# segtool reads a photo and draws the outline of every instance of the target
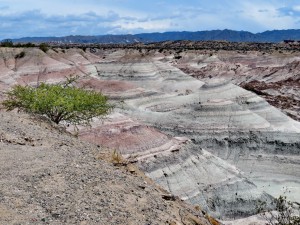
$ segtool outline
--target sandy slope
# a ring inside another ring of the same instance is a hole
[[[117,167],[106,161],[111,159],[111,153],[91,144],[80,141],[71,135],[59,130],[48,123],[22,114],[0,112],[0,210],[0,224],[123,224],[204,224],[209,224],[200,211],[196,211],[191,207],[178,200],[164,200],[163,196],[168,194],[157,186],[134,167]]]

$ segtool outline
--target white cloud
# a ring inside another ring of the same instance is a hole
[[[280,15],[280,13],[277,9],[282,5],[278,4],[265,3],[258,4],[254,2],[244,2],[240,5],[243,9],[243,14],[240,14],[241,18],[242,19],[246,21],[251,21],[254,27],[256,24],[256,29],[259,29],[260,31],[278,29],[282,29],[295,28],[296,26],[295,19],[290,15]],[[269,10],[264,10],[264,9],[268,9]]]
[[[127,33],[146,32],[156,32],[169,30],[172,26],[173,25],[171,20],[166,19],[164,20],[158,20],[152,21],[154,20],[143,21],[139,21],[137,20],[133,21],[119,20],[121,21],[112,22],[111,25],[115,28],[111,30],[110,29],[109,33],[114,34]]]
[[[50,1],[42,0],[0,0],[0,28],[1,26],[0,38],[31,36],[46,36],[51,35],[58,36],[62,36],[70,34],[97,35],[109,33],[120,34],[120,33],[159,32],[179,30],[194,31],[201,30],[224,29],[247,30],[253,32],[258,32],[267,30],[296,28],[300,25],[296,22],[300,20],[300,5],[286,1],[278,0],[242,0],[187,0],[183,1],[177,0],[154,0],[150,1],[126,0],[54,0]]]
[[[291,8],[295,11],[299,11],[300,13],[300,5],[296,5]]]

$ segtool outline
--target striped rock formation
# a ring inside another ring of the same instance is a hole
[[[17,83],[34,85],[40,81],[60,82],[67,76],[73,74],[80,75],[76,85],[84,88],[98,90],[109,96],[116,105],[115,111],[105,119],[93,121],[92,129],[81,128],[79,135],[82,139],[119,151],[127,158],[136,159],[139,166],[154,180],[166,189],[185,200],[201,207],[215,216],[223,219],[242,217],[254,214],[256,205],[258,200],[270,201],[271,195],[279,195],[283,186],[291,190],[290,198],[300,202],[300,185],[299,181],[300,167],[300,124],[290,118],[255,94],[237,86],[222,78],[195,79],[174,66],[173,55],[165,56],[155,51],[149,52],[124,49],[98,50],[95,54],[74,49],[50,51],[45,53],[37,49],[26,49],[24,58],[15,60],[14,56],[21,50],[1,49],[0,69],[2,72],[0,80],[4,90]],[[209,60],[218,61],[215,56]]]

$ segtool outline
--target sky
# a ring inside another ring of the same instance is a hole
[[[254,33],[277,29],[300,29],[300,0],[0,0],[0,39],[10,38],[55,36],[80,35],[128,34],[156,32],[177,31],[195,31],[225,29],[250,31]]]

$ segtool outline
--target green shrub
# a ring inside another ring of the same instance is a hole
[[[298,203],[294,203],[289,201],[287,201],[286,196],[281,196],[279,197],[274,199],[271,206],[272,206],[271,209],[268,209],[266,202],[261,202],[258,206],[258,213],[262,213],[261,214],[267,222],[268,221],[267,225],[299,225],[300,223],[300,206]]]
[[[16,108],[22,111],[33,114],[44,115],[57,124],[63,121],[70,124],[77,125],[81,124],[86,125],[90,124],[93,117],[100,117],[107,114],[113,107],[107,102],[107,97],[98,92],[86,90],[67,85],[49,84],[43,83],[37,87],[25,86],[18,85],[13,87],[11,91],[7,92],[7,99],[2,102],[2,105],[8,110],[12,110]]]
[[[41,50],[46,53],[49,49],[49,45],[45,43],[41,43],[39,46],[40,50]]]

